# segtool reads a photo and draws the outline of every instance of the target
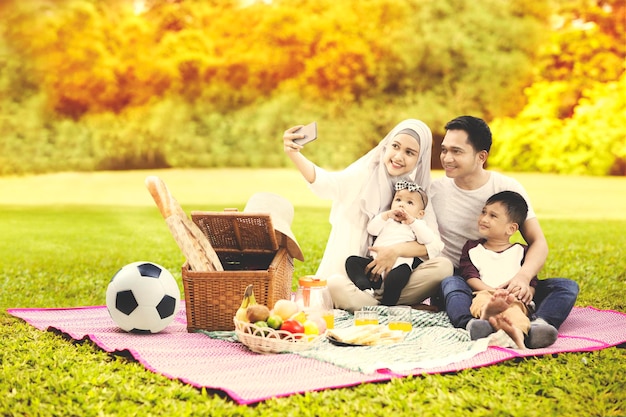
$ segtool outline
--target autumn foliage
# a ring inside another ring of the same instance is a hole
[[[578,155],[576,144],[590,142],[588,135],[618,125],[626,107],[618,92],[624,88],[624,47],[616,41],[624,37],[623,6],[619,1],[587,1],[582,13],[578,2],[559,0],[560,9],[551,9],[548,2],[483,0],[472,2],[457,0],[370,0],[366,1],[294,0],[254,1],[204,0],[6,0],[0,8],[0,174],[70,170],[117,169],[156,167],[282,166],[286,163],[279,141],[285,128],[317,119],[323,140],[306,150],[311,158],[330,167],[342,167],[371,147],[386,131],[404,117],[422,118],[439,137],[446,121],[460,114],[475,114],[492,122],[497,142],[491,164],[506,169],[615,174],[626,158],[624,126],[596,142],[590,160]],[[562,155],[571,151],[573,156],[564,164]],[[554,23],[555,16],[562,19],[560,27]]]

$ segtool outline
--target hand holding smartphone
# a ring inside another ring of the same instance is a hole
[[[303,146],[308,143],[316,139],[317,137],[317,126],[315,121],[311,123],[306,125],[294,132],[294,133],[305,134],[304,138],[294,139],[293,142],[299,145]]]

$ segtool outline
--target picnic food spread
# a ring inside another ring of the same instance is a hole
[[[278,334],[267,329],[278,330],[296,335],[296,339],[304,338],[310,340],[325,332],[327,327],[326,321],[319,315],[301,310],[298,305],[294,301],[282,299],[277,301],[271,311],[268,306],[257,303],[254,295],[253,286],[249,285],[246,289],[243,296],[242,302],[235,316],[235,323],[237,328],[248,333],[254,333],[258,330],[258,334],[265,337],[284,338],[285,334]]]
[[[235,332],[239,340],[251,350],[257,353],[270,353],[293,352],[307,349],[322,340],[326,327],[324,320],[320,317],[316,318],[300,310],[294,301],[283,299],[278,299],[271,310],[268,306],[257,303],[254,294],[252,285],[248,285],[244,293],[241,304],[234,318]]]
[[[326,337],[331,343],[341,346],[369,346],[390,344],[402,342],[408,333],[400,330],[390,330],[387,325],[357,325],[340,329],[335,329],[327,324],[321,314],[304,310],[294,301],[283,299],[277,301],[272,309],[255,301],[252,284],[246,288],[241,304],[234,319],[235,332],[239,340],[251,350],[258,353],[270,353],[293,352],[309,349]]]
[[[385,325],[363,325],[339,329],[332,329],[327,331],[327,336],[331,342],[340,342],[341,344],[367,346],[391,344],[400,342],[404,340],[406,333],[399,330],[391,330]]]

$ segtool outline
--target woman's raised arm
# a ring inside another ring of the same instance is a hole
[[[285,130],[283,137],[284,150],[307,182],[311,183],[315,182],[316,177],[315,170],[315,164],[307,159],[300,151],[304,147],[292,141],[295,139],[303,138],[304,134],[294,132],[301,128],[304,125],[298,125]]]

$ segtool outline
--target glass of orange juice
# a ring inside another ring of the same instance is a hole
[[[407,332],[412,331],[412,323],[411,316],[412,308],[409,306],[396,306],[392,307],[389,307],[389,319],[388,326],[390,330],[401,330]]]
[[[354,326],[367,325],[376,325],[379,323],[378,318],[378,313],[375,311],[360,310],[354,312]]]
[[[322,317],[325,321],[327,326],[327,329],[334,329],[334,311],[332,310],[327,310],[322,313]]]

